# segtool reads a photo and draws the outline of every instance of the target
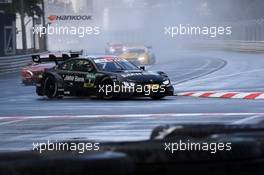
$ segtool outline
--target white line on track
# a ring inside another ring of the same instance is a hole
[[[0,125],[0,126],[14,123],[20,122],[25,120],[26,119],[22,119],[18,120],[13,120],[5,122],[1,122]]]
[[[264,69],[262,68],[260,69],[256,69],[248,71],[247,71],[236,73],[224,75],[214,76],[213,77],[201,78],[196,80],[192,80],[192,82],[201,82],[205,81],[218,79],[221,78],[227,78],[240,75],[244,74],[257,72],[264,71]]]
[[[256,97],[256,99],[264,99],[264,94],[259,95],[261,96]]]
[[[0,120],[6,120],[6,119],[11,120],[15,120],[38,119],[47,119],[58,118],[56,119],[62,118],[60,119],[66,118],[70,118],[68,119],[75,118],[121,118],[126,117],[133,118],[152,117],[182,117],[187,116],[185,117],[196,116],[215,116],[213,117],[220,116],[256,116],[256,115],[260,116],[264,116],[264,112],[259,112],[261,113],[172,113],[152,114],[130,114],[110,115],[64,115],[58,116],[60,115],[54,116],[9,116],[3,117],[5,116],[0,117]]]
[[[200,66],[200,67],[197,68],[199,69],[203,69],[207,67],[210,63],[211,61],[208,59],[206,59],[206,63],[205,64]],[[190,75],[196,72],[198,70],[193,70],[193,71],[186,73],[180,76],[182,76],[183,77],[189,75]],[[176,82],[178,86],[179,85],[183,83],[177,83],[177,81],[173,81],[170,83],[175,84]],[[180,81],[184,81],[187,79],[184,79]]]
[[[240,124],[253,122],[257,119],[262,118],[264,119],[264,118],[263,114],[262,116],[260,115],[256,115],[254,116],[249,117],[242,119],[238,120],[232,123],[233,124]]]

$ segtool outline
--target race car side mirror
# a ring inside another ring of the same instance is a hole
[[[145,66],[140,66],[141,71],[142,70],[145,70]]]
[[[167,74],[161,71],[158,71],[157,73],[164,77],[168,77]]]
[[[32,55],[32,61],[36,63],[40,63],[41,62],[40,57],[39,55]]]

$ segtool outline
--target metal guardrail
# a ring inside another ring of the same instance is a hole
[[[0,57],[0,74],[8,73],[17,72],[21,69],[20,68],[28,64],[31,60],[31,55],[21,55],[17,56],[12,56],[4,57]]]
[[[231,40],[199,40],[201,41],[196,41],[192,42],[191,47],[194,48],[200,48],[218,50],[228,50],[232,51],[251,52],[264,52],[264,41],[249,41]]]
[[[0,74],[11,73],[15,72],[19,72],[21,67],[25,66],[32,61],[31,55],[34,54],[38,54],[47,53],[45,52],[42,52],[38,53],[34,53],[23,55],[8,56],[4,57],[0,57]]]

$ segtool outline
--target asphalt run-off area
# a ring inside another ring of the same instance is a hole
[[[264,100],[262,100],[264,89],[263,74],[264,76],[264,62],[263,55],[250,53],[214,51],[177,51],[175,53],[157,58],[157,64],[147,67],[148,70],[157,71],[163,71],[168,74],[174,86],[175,92],[175,96],[167,97],[161,100],[152,100],[148,98],[139,98],[116,100],[102,100],[86,98],[68,97],[61,99],[51,100],[44,97],[40,97],[36,95],[34,86],[25,86],[21,84],[21,81],[18,73],[6,74],[0,76],[0,89],[1,93],[0,102],[0,126],[1,150],[17,150],[32,149],[32,142],[47,140],[58,140],[81,139],[105,141],[141,140],[148,139],[153,128],[162,124],[175,123],[230,123],[248,121],[263,117],[263,112]]]

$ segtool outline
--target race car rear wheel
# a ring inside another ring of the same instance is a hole
[[[48,76],[45,80],[44,86],[44,90],[45,94],[48,98],[57,98],[58,96],[58,85],[55,78],[52,76]]]

